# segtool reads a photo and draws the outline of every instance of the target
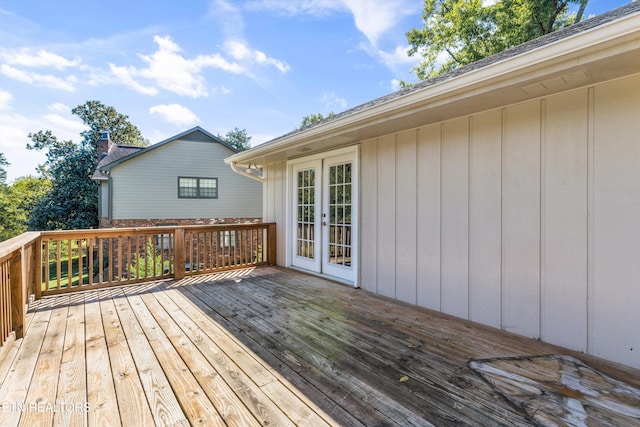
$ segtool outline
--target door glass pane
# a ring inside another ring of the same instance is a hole
[[[315,169],[302,170],[297,172],[298,191],[297,192],[297,208],[298,212],[297,223],[297,255],[304,258],[313,259],[314,255],[313,249],[314,245],[314,236],[315,218],[314,203]]]
[[[329,263],[334,265],[351,266],[351,191],[352,187],[351,174],[352,165],[351,162],[335,165],[329,167],[329,223],[330,228],[329,247]]]

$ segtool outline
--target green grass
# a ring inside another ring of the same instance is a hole
[[[60,289],[69,288],[69,257],[61,257],[60,264]],[[71,287],[76,286],[80,283],[80,275],[78,271],[78,262],[79,256],[71,256]],[[55,260],[49,262],[49,289],[58,289],[58,273]],[[91,270],[87,265],[87,256],[82,256],[82,283],[89,283],[89,274]],[[46,290],[46,277],[42,277],[42,290]]]

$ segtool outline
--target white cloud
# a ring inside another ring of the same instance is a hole
[[[59,140],[68,140],[79,141],[81,132],[88,128],[79,119],[72,115],[70,109],[61,112],[61,104],[56,103],[48,107],[48,111],[58,111],[59,115],[54,113],[39,115],[35,114],[30,118],[17,114],[0,114],[0,152],[4,153],[10,165],[7,169],[9,183],[20,176],[35,175],[37,165],[45,162],[46,158],[44,151],[26,150],[26,145],[31,142],[27,135],[42,129],[50,129]]]
[[[390,83],[390,87],[392,91],[396,91],[400,89],[401,87],[401,81],[397,79],[392,79]]]
[[[28,119],[23,116],[14,114],[2,114],[0,117],[0,146],[0,151],[4,154],[10,165],[7,169],[7,181],[11,182],[19,177],[29,175],[36,175],[35,168],[46,160],[45,153],[26,149],[26,144],[31,142],[27,136],[31,132],[39,128],[40,124],[33,120]]]
[[[188,108],[178,104],[167,104],[165,105],[159,105],[151,107],[149,111],[152,114],[156,114],[160,116],[168,122],[177,125],[191,125],[199,122],[199,118],[190,110]]]
[[[215,20],[220,26],[224,34],[228,36],[238,36],[242,34],[244,30],[244,21],[240,10],[234,5],[225,0],[215,0],[211,2],[209,10],[209,16]]]
[[[158,45],[158,50],[150,55],[138,55],[149,67],[141,68],[121,66],[110,64],[110,68],[115,77],[122,83],[141,93],[153,95],[159,91],[156,87],[141,83],[138,79],[144,79],[161,88],[174,93],[195,98],[208,96],[208,91],[205,79],[202,73],[206,68],[216,68],[232,73],[241,73],[245,71],[241,65],[228,61],[219,54],[201,55],[191,59],[186,58],[180,54],[181,48],[168,36],[155,36],[154,40]]]
[[[71,112],[71,108],[66,105],[62,103],[54,103],[49,106],[47,110],[58,113],[70,114]]]
[[[54,133],[57,137],[66,140],[70,139],[71,140],[78,141],[80,133],[87,129],[87,126],[80,120],[68,116],[66,117],[60,114],[44,114],[41,119],[43,123],[40,126],[46,129],[55,129],[57,133]],[[67,114],[71,114],[70,109]],[[61,136],[66,134],[66,137]]]
[[[356,27],[364,34],[372,45],[376,46],[380,37],[385,33],[394,28],[401,19],[408,14],[413,13],[413,8],[409,6],[407,1],[399,0],[380,0],[376,1],[366,0],[344,0],[344,3],[353,15]]]
[[[207,68],[219,69],[232,74],[243,74],[250,77],[255,77],[253,71],[256,65],[273,67],[283,73],[289,70],[289,65],[275,58],[268,57],[264,52],[250,48],[247,44],[238,39],[229,39],[224,44],[225,53],[232,59],[226,58],[218,53],[187,58],[182,55],[180,46],[169,36],[159,36],[155,35],[154,40],[158,46],[157,51],[149,55],[138,55],[147,64],[147,68],[137,68],[133,66],[120,66],[113,64],[109,64],[112,75],[118,82],[127,86],[138,92],[149,95],[156,95],[159,88],[178,94],[195,98],[209,96],[209,90],[218,91],[208,87],[204,74]],[[222,93],[228,93],[226,89],[221,88]],[[101,81],[101,77],[97,75],[97,82]]]
[[[57,70],[63,70],[66,68],[79,66],[81,63],[80,59],[69,60],[57,54],[46,51],[41,49],[37,51],[27,48],[21,48],[23,49],[9,50],[0,50],[0,57],[4,62],[8,64],[34,68],[53,68]]]
[[[348,102],[343,98],[338,97],[335,93],[331,92],[332,93],[327,93],[322,96],[320,100],[328,110],[335,112],[339,112],[343,110],[348,106]]]
[[[289,65],[279,60],[267,56],[264,52],[250,48],[248,45],[241,41],[237,40],[227,40],[224,45],[226,52],[235,59],[244,63],[256,63],[262,65],[271,65],[283,73],[286,73],[290,69]]]
[[[398,33],[403,34],[408,28],[397,28],[406,16],[419,16],[422,7],[421,2],[410,0],[304,0],[300,1],[280,0],[252,0],[244,4],[247,9],[261,11],[272,11],[292,15],[310,15],[321,17],[335,13],[350,13],[353,17],[355,27],[368,40],[358,46],[363,50],[395,72],[399,71],[398,65],[415,63],[415,59],[409,58],[406,52],[408,48],[400,46],[393,51],[388,52],[380,48],[383,38],[389,43],[389,36],[395,37]]]
[[[219,88],[215,88],[214,91],[221,94],[226,95],[232,94],[233,92],[232,90],[224,86],[220,86]]]
[[[140,74],[134,67],[119,67],[110,63],[109,66],[112,73],[119,82],[129,87],[137,92],[148,95],[156,95],[158,92],[158,88],[151,86],[145,86],[136,81],[133,77]],[[93,81],[99,84],[101,82],[99,78],[91,81]]]
[[[224,44],[225,53],[242,65],[242,73],[253,78],[257,77],[250,71],[255,68],[254,65],[271,66],[283,73],[290,71],[290,66],[283,61],[268,56],[265,52],[252,48],[244,38],[244,20],[241,11],[237,6],[225,0],[215,0],[211,3],[210,12],[210,17],[214,19],[221,28],[226,40]]]
[[[291,15],[310,15],[322,17],[337,12],[348,12],[352,14],[357,29],[375,46],[381,36],[395,27],[402,18],[420,11],[420,2],[405,0],[304,0],[300,1],[280,0],[254,0],[247,2],[245,7],[250,10],[270,10]]]
[[[8,110],[10,109],[10,105],[13,98],[12,94],[9,92],[2,90],[0,90],[0,110]]]
[[[409,45],[405,45],[401,46],[398,46],[392,51],[377,50],[377,54],[384,64],[391,68],[400,67],[404,69],[411,68],[414,66],[419,64],[422,60],[419,54],[411,57],[407,53],[409,49]]]
[[[345,10],[344,0],[303,0],[299,1],[283,0],[253,0],[246,3],[245,7],[249,10],[259,11],[262,10],[272,10],[291,15],[299,15],[301,14],[317,16],[325,16],[332,12]]]
[[[46,87],[72,92],[75,90],[73,85],[70,83],[75,80],[72,76],[65,80],[55,76],[23,71],[3,63],[0,67],[0,73],[12,79],[37,86]]]

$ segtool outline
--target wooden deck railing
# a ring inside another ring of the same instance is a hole
[[[0,346],[4,347],[5,343],[10,339],[23,337],[24,332],[24,323],[25,307],[28,296],[35,292],[36,284],[36,254],[40,233],[34,232],[29,232],[0,243]]]
[[[31,294],[36,299],[47,295],[172,278],[179,279],[187,276],[262,265],[274,265],[276,251],[275,224],[270,223],[254,224],[230,224],[207,226],[161,227],[60,231],[30,232],[4,242],[0,242],[0,349],[8,339],[23,337],[25,305]]]

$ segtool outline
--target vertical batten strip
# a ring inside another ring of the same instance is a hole
[[[539,116],[540,126],[540,162],[539,169],[540,173],[539,184],[539,230],[540,234],[539,241],[539,303],[539,323],[538,328],[540,336],[543,340],[545,336],[544,325],[544,321],[546,313],[545,306],[546,294],[545,296],[546,284],[545,252],[546,242],[546,226],[545,222],[546,202],[546,167],[547,145],[547,103],[546,99],[540,99],[540,112]]]
[[[505,267],[504,256],[505,256],[504,249],[504,183],[506,150],[507,128],[507,109],[502,107],[501,114],[501,164],[500,195],[500,221],[501,225],[500,230],[500,264],[500,328],[504,330],[506,326],[504,316],[505,311],[504,302],[504,271]]]
[[[471,191],[472,187],[471,183],[472,177],[472,153],[473,117],[472,115],[468,117],[467,159],[467,315],[467,319],[472,319],[472,293],[471,289],[472,283],[472,264],[471,253],[472,253],[471,236],[472,200],[472,196]]]
[[[587,222],[587,289],[587,335],[586,352],[589,354],[595,354],[595,330],[594,325],[595,308],[594,256],[594,239],[595,191],[595,151],[596,147],[595,134],[595,107],[596,95],[594,86],[588,89],[587,102],[588,106],[587,131]]]

